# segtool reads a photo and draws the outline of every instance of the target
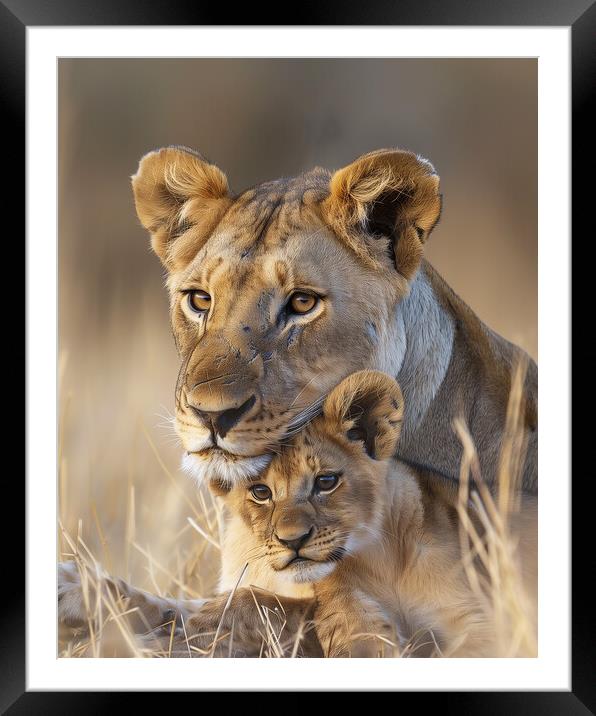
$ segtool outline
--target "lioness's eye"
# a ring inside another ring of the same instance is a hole
[[[337,485],[339,481],[339,475],[333,474],[327,474],[323,475],[320,475],[316,477],[314,485],[315,489],[319,492],[328,492],[334,489]]]
[[[318,297],[312,294],[304,292],[295,292],[290,298],[289,305],[292,311],[297,314],[305,314],[312,310],[318,302]]]
[[[193,290],[188,293],[188,305],[194,312],[203,313],[209,310],[211,305],[211,296],[203,290]]]
[[[272,495],[271,491],[269,487],[263,484],[252,485],[250,492],[257,501],[264,502],[270,499]]]

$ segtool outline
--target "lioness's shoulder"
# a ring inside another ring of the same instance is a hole
[[[420,269],[430,284],[437,299],[448,313],[452,316],[457,334],[468,346],[472,355],[483,364],[485,370],[494,371],[496,375],[504,370],[508,378],[512,368],[521,361],[527,363],[527,369],[528,379],[531,384],[537,382],[537,365],[525,351],[488,327],[454,290],[449,285],[427,260],[423,260]]]

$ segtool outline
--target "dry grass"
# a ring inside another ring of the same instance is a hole
[[[136,586],[159,595],[189,600],[214,594],[219,566],[222,513],[206,487],[198,489],[173,466],[177,449],[162,449],[163,436],[139,420],[136,424],[131,459],[121,479],[96,480],[86,495],[69,469],[69,451],[64,444],[64,435],[74,435],[67,428],[72,397],[65,394],[61,402],[59,493],[60,503],[59,560],[75,560],[80,575],[88,618],[87,628],[77,631],[61,628],[58,653],[62,657],[150,657],[229,656],[234,637],[217,629],[208,648],[200,648],[188,639],[182,652],[173,652],[173,638],[168,638],[167,624],[159,640],[147,626],[145,637],[136,637],[130,620],[139,613],[101,585],[107,574],[119,575]],[[490,615],[495,624],[495,656],[532,656],[536,654],[535,605],[532,596],[526,593],[520,575],[516,542],[511,530],[520,506],[515,492],[525,446],[520,436],[520,401],[525,367],[519,366],[512,387],[496,495],[491,495],[481,479],[475,447],[463,421],[456,421],[454,429],[464,448],[461,470],[458,508],[464,573],[472,589],[489,595]],[[262,658],[296,657],[300,638],[286,633],[284,619],[257,605],[262,625]],[[401,649],[378,636],[380,649],[384,655],[407,657],[416,654],[420,639],[433,639],[427,632]],[[143,471],[135,463],[134,449],[143,455]],[[433,656],[442,656],[435,641]],[[64,355],[60,363],[62,377],[66,363]]]
[[[521,404],[526,365],[520,362],[515,371],[508,406],[504,438],[500,458],[496,496],[492,494],[483,481],[474,444],[463,420],[455,420],[454,428],[463,446],[457,510],[460,520],[460,540],[463,556],[462,563],[467,580],[474,591],[489,594],[489,612],[486,616],[494,622],[494,657],[532,657],[537,655],[537,636],[536,632],[537,606],[536,595],[530,593],[522,578],[520,563],[520,544],[514,526],[522,516],[522,510],[535,510],[536,504],[523,504],[519,487],[526,446],[523,434]],[[525,538],[538,539],[531,527]],[[535,559],[530,544],[529,555]]]

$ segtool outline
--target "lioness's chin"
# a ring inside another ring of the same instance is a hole
[[[337,565],[337,562],[324,562],[302,561],[297,563],[293,563],[284,569],[277,572],[277,574],[286,580],[295,583],[310,583],[319,581],[330,575]]]
[[[206,480],[217,480],[231,486],[245,483],[263,471],[268,465],[271,459],[271,455],[250,456],[245,457],[232,455],[216,448],[200,451],[202,452],[185,453],[182,459],[182,469],[194,478],[199,485]]]

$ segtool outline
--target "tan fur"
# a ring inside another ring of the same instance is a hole
[[[454,436],[452,426],[455,418],[462,418],[468,426],[478,452],[483,478],[490,485],[495,486],[503,440],[507,409],[512,387],[512,379],[518,367],[525,371],[521,401],[521,423],[519,427],[526,443],[523,466],[520,472],[520,486],[527,494],[536,494],[538,490],[538,416],[537,412],[538,372],[535,362],[520,349],[489,329],[454,292],[431,266],[424,260],[416,282],[423,279],[440,311],[452,321],[453,333],[451,353],[449,363],[438,387],[420,420],[413,427],[406,411],[405,428],[397,453],[411,463],[428,468],[440,475],[457,479],[461,457],[459,442]],[[402,369],[397,377],[404,392],[406,408],[424,391],[429,372],[425,364],[426,381],[420,379],[421,364],[416,371],[411,369],[407,352]]]
[[[333,173],[318,168],[298,177],[269,182],[231,196],[224,173],[191,150],[173,147],[153,152],[144,157],[132,182],[139,219],[152,235],[152,246],[167,268],[173,330],[182,361],[176,392],[176,429],[185,448],[184,466],[199,479],[217,477],[236,484],[259,473],[282,441],[313,415],[326,393],[344,377],[363,368],[377,368],[400,378],[407,400],[403,444],[405,460],[432,468],[448,478],[457,479],[461,449],[450,427],[453,417],[464,412],[478,445],[487,482],[494,482],[511,372],[520,351],[489,331],[422,259],[423,247],[439,217],[441,202],[438,177],[429,161],[404,150],[378,150]],[[203,413],[242,408],[250,406],[223,438],[214,436]],[[293,291],[310,290],[321,298],[308,315],[289,316],[285,308]],[[213,298],[209,314],[200,317],[189,312],[185,290],[204,290]],[[528,376],[528,430],[535,433],[536,373],[532,363]],[[524,484],[529,491],[537,491],[535,439],[531,438]],[[420,445],[431,446],[438,462],[432,464]]]
[[[425,478],[389,459],[399,436],[402,401],[397,384],[388,376],[367,370],[349,377],[333,390],[324,405],[323,415],[312,422],[273,461],[265,474],[254,481],[269,487],[274,495],[268,504],[256,503],[248,486],[229,488],[216,483],[211,487],[222,497],[233,520],[230,529],[251,563],[260,563],[253,577],[271,572],[269,579],[284,583],[286,596],[300,596],[287,585],[313,584],[317,603],[315,618],[316,631],[327,656],[375,656],[410,649],[410,655],[423,656],[430,652],[450,656],[496,656],[497,633],[488,593],[475,593],[462,568],[458,521],[452,494],[431,477]],[[535,556],[536,511],[533,503],[514,527],[525,548],[523,570],[529,595],[535,602]],[[340,485],[330,494],[316,494],[313,487],[317,474],[340,473]],[[297,553],[280,541],[307,533],[311,535],[297,554],[308,561],[292,563]],[[210,619],[199,613],[190,620],[192,630],[205,630]],[[347,436],[355,425],[364,426],[363,440],[350,440]],[[371,446],[383,445],[382,451],[366,452],[367,437]],[[242,588],[235,598],[242,600]]]
[[[370,258],[362,237],[362,229],[372,227],[375,233],[375,219],[382,219],[388,229],[388,238],[394,244],[393,249],[397,269],[406,279],[411,279],[419,266],[423,251],[423,244],[437,222],[441,211],[441,197],[439,191],[439,179],[430,163],[411,152],[380,150],[366,155],[333,175],[330,185],[330,195],[323,203],[323,212],[335,232],[365,261]]]
[[[197,226],[201,235],[206,236],[214,227],[229,203],[227,178],[218,168],[205,162],[191,150],[171,147],[148,155],[141,161],[134,185],[136,209],[142,224],[152,235],[152,247],[168,268],[174,271],[179,265],[185,266],[198,249],[194,242],[187,253],[182,242],[177,242],[175,252],[172,237],[177,237],[188,223]]]

